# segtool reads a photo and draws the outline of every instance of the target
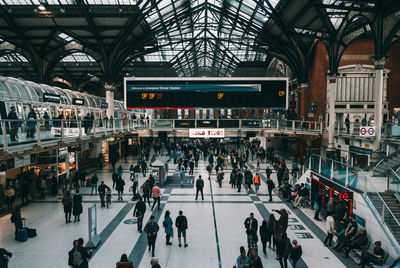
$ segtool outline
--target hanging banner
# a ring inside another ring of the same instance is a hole
[[[224,133],[224,129],[201,129],[198,128],[194,129],[189,129],[189,138],[223,138],[225,137]]]

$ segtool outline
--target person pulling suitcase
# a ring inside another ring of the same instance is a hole
[[[23,224],[23,220],[24,222],[25,218],[22,218],[20,209],[19,207],[15,208],[11,215],[10,221],[15,224],[15,240],[22,242],[24,242],[27,240],[28,236],[27,231],[24,227]]]

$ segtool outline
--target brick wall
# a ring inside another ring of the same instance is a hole
[[[393,115],[393,108],[400,107],[400,77],[398,74],[400,70],[400,41],[396,41],[396,42],[392,44],[387,54],[389,58],[384,67],[390,70],[387,84],[388,90],[389,109],[390,115]]]

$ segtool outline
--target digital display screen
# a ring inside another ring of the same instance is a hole
[[[268,78],[264,77],[248,78],[143,78],[133,77],[131,78],[125,78],[124,88],[125,92],[125,103],[127,109],[158,109],[167,108],[172,109],[189,108],[256,108],[287,109],[288,101],[287,91],[288,85],[288,78]]]

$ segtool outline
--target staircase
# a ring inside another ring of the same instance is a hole
[[[400,222],[400,201],[397,194],[391,193],[380,193],[380,195],[386,204],[384,216],[384,221],[392,233],[393,236],[399,243],[400,239],[400,226],[398,222]],[[383,205],[382,201],[377,194],[373,193],[368,193],[370,199],[373,204],[377,210],[379,214],[382,214],[382,209]],[[389,212],[387,206],[390,210]]]
[[[395,172],[396,170],[396,169],[400,167],[400,151],[397,151],[390,155],[382,161],[375,167],[374,171],[374,175],[377,176],[385,176],[390,168],[392,168]]]

